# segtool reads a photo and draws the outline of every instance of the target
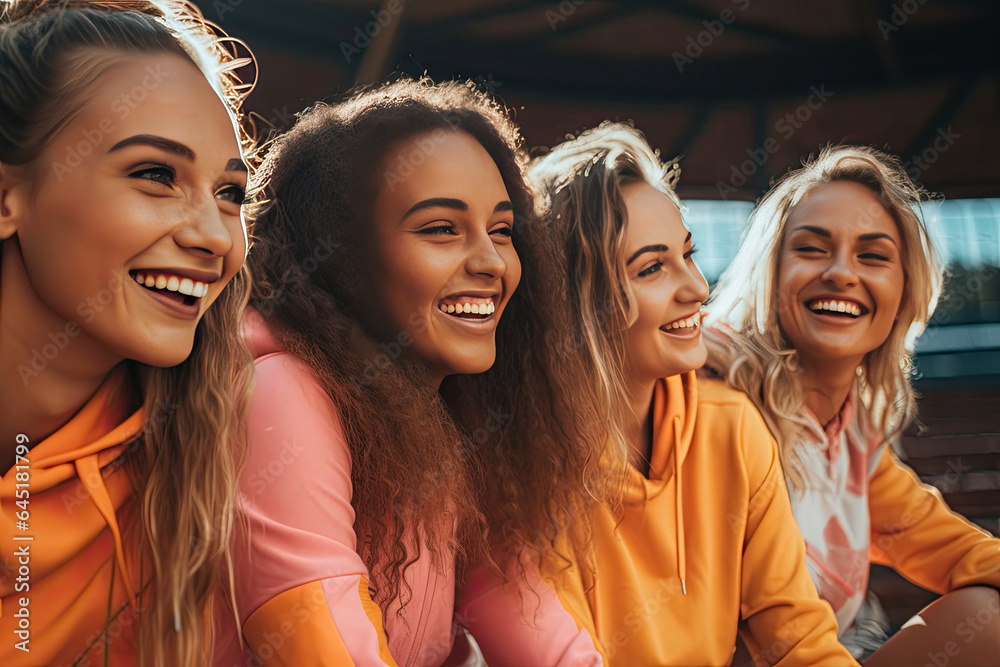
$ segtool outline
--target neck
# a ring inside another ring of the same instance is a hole
[[[629,462],[638,470],[648,472],[648,465],[652,450],[652,440],[650,436],[650,425],[652,417],[651,404],[656,380],[633,380],[629,385],[628,401],[623,408],[625,414],[617,415],[629,448]]]
[[[827,424],[840,411],[847,399],[857,376],[856,371],[862,360],[861,358],[847,360],[843,359],[831,360],[802,358],[800,362],[801,373],[800,377],[804,396],[804,403],[813,413],[822,425]]]
[[[4,380],[0,384],[0,473],[5,473],[13,463],[17,434],[25,434],[33,446],[63,425],[92,397],[105,377],[122,360],[81,330],[77,324],[60,318],[43,303],[26,277],[18,248],[11,247],[17,240],[9,240],[0,245],[0,375]]]

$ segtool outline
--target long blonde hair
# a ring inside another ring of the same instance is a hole
[[[632,180],[646,181],[677,202],[672,186],[677,174],[673,163],[663,164],[638,131],[624,124],[606,123],[560,145],[528,165],[528,181],[536,192],[536,219],[518,222],[528,252],[521,255],[524,277],[518,289],[519,309],[507,313],[497,329],[498,362],[486,373],[461,380],[477,389],[463,395],[479,397],[459,412],[486,417],[488,409],[499,409],[510,417],[502,428],[475,430],[485,436],[475,449],[481,469],[494,477],[485,481],[492,546],[513,548],[558,564],[566,555],[562,535],[568,535],[572,549],[589,554],[590,537],[589,510],[598,501],[615,510],[620,509],[628,471],[628,445],[620,419],[627,405],[625,333],[637,314],[625,271],[624,244],[626,217],[621,188]]]
[[[165,667],[203,665],[211,656],[213,599],[230,558],[230,537],[234,529],[236,489],[243,455],[234,449],[249,401],[250,355],[239,334],[241,317],[249,292],[249,275],[242,268],[199,322],[191,355],[173,368],[154,368],[126,360],[133,386],[140,386],[145,413],[142,437],[122,456],[138,497],[138,525],[125,525],[139,570],[151,569],[141,605],[138,654],[141,664]],[[149,1],[20,0],[4,2],[0,21],[0,58],[5,63],[0,76],[0,162],[30,166],[48,140],[82,108],[86,86],[93,81],[93,66],[84,55],[98,49],[138,53],[171,53],[188,57],[199,66],[239,122],[241,102],[251,88],[233,70],[252,61],[235,55],[224,32],[206,21],[193,5],[172,0]],[[253,141],[238,122],[243,154],[252,155]]]
[[[944,266],[932,243],[919,206],[928,194],[911,181],[897,158],[871,148],[856,146],[828,146],[798,169],[787,174],[761,199],[744,229],[739,250],[709,300],[705,339],[709,352],[708,365],[724,375],[730,385],[746,393],[760,410],[778,443],[782,462],[793,486],[801,489],[808,479],[794,448],[798,432],[805,422],[801,414],[804,399],[798,371],[797,353],[779,326],[777,292],[778,263],[787,220],[793,207],[810,191],[823,184],[839,181],[856,182],[871,190],[896,223],[901,236],[904,284],[899,313],[885,342],[865,356],[858,370],[862,402],[871,425],[888,441],[902,432],[915,416],[916,400],[910,381],[913,371],[911,343],[922,331],[934,310],[943,285]]]

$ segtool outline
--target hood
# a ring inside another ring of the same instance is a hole
[[[64,511],[41,511],[50,502],[60,507],[63,502],[60,498],[47,499],[53,490],[68,480],[77,479],[85,489],[113,536],[117,565],[121,570],[130,601],[136,602],[125,563],[122,541],[113,503],[102,469],[115,461],[142,432],[144,415],[142,408],[129,415],[128,408],[132,388],[124,364],[120,364],[107,377],[92,398],[65,425],[30,449],[26,462],[19,459],[0,479],[0,539],[6,544],[25,539],[36,541],[37,547],[58,552],[46,554],[46,560],[57,566],[71,561],[78,554],[71,546],[92,536],[79,534],[93,529],[81,525]],[[15,532],[18,464],[28,466],[31,510],[27,532],[23,526]]]
[[[641,503],[665,491],[670,481],[674,481],[675,503],[674,501],[677,553],[677,572],[681,583],[682,593],[686,595],[686,561],[683,502],[683,480],[682,469],[693,439],[698,406],[698,391],[695,370],[684,374],[661,379],[655,384],[652,405],[652,446],[648,479],[636,470],[632,471],[633,483],[627,484],[625,502],[632,503]]]

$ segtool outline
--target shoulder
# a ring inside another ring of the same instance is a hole
[[[754,425],[763,425],[763,420],[754,404],[744,392],[730,387],[724,380],[709,378],[698,378],[697,389],[699,420],[720,426],[726,424],[742,428],[748,420]]]

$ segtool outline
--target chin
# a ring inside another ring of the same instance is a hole
[[[474,375],[483,373],[489,370],[494,365],[495,359],[495,350],[488,355],[472,355],[460,360],[456,360],[450,364],[450,374],[457,375]]]
[[[134,350],[129,354],[124,357],[151,367],[164,368],[174,367],[186,361],[190,356],[193,350],[193,341],[185,346],[179,345],[168,348],[162,348],[152,351],[148,349],[142,350]]]

